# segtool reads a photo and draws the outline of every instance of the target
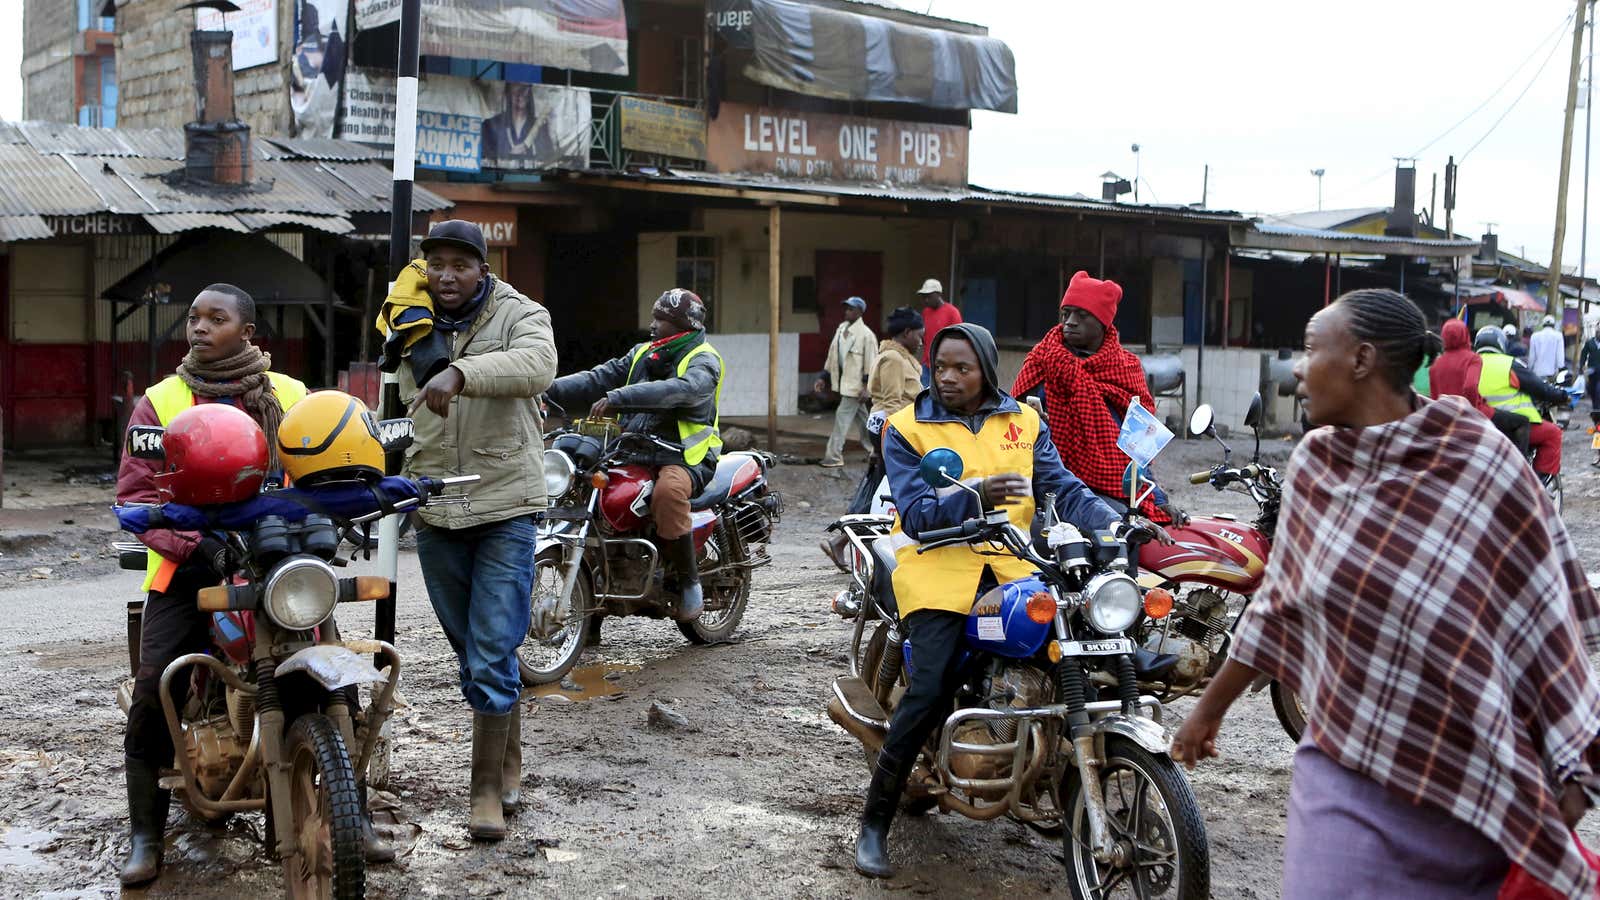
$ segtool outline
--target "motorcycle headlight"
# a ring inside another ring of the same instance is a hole
[[[1107,572],[1093,577],[1085,587],[1084,594],[1086,598],[1085,611],[1090,624],[1097,630],[1106,634],[1121,633],[1134,624],[1142,607],[1142,599],[1136,582],[1126,574]]]
[[[281,563],[269,574],[265,583],[263,608],[270,620],[281,628],[294,631],[308,630],[324,622],[331,614],[337,601],[338,587],[336,575],[327,563],[309,556],[295,556]]]
[[[571,485],[575,474],[575,466],[571,459],[560,450],[548,449],[543,452],[543,472],[547,499],[553,500],[565,494]]]

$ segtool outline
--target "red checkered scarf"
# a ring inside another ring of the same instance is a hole
[[[1130,458],[1117,447],[1120,425],[1133,397],[1138,397],[1147,410],[1155,408],[1139,358],[1122,347],[1115,327],[1106,326],[1103,346],[1088,358],[1080,358],[1063,344],[1060,326],[1056,326],[1030,351],[1014,383],[1012,394],[1019,398],[1042,384],[1051,434],[1065,467],[1096,492],[1126,500],[1122,480]],[[1161,524],[1171,521],[1149,498],[1141,506],[1141,512]]]
[[[1281,523],[1265,582],[1242,618],[1229,651],[1235,659],[1285,682],[1307,703],[1309,738],[1328,756],[1415,803],[1436,807],[1477,829],[1562,897],[1595,896],[1596,884],[1561,819],[1556,785],[1576,774],[1591,782],[1600,759],[1600,686],[1588,663],[1588,651],[1600,648],[1600,608],[1560,517],[1510,443],[1463,400],[1453,396],[1423,405],[1401,421],[1360,429],[1319,429],[1308,434],[1290,459]]]

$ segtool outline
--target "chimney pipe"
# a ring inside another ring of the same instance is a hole
[[[235,119],[234,83],[231,53],[233,35],[231,31],[196,31],[190,33],[196,92],[196,120],[185,125],[186,149],[185,174],[188,179],[223,185],[243,186],[252,183],[253,169],[249,126]]]
[[[1385,231],[1385,235],[1414,237],[1417,231],[1416,226],[1415,167],[1405,167],[1397,166],[1395,173],[1395,185],[1394,204],[1390,211]]]
[[[1492,262],[1498,260],[1498,236],[1492,232],[1486,232],[1482,237],[1481,241],[1480,258]]]

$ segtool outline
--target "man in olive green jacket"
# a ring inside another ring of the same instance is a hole
[[[417,538],[418,554],[430,600],[458,660],[462,691],[473,712],[470,833],[476,839],[497,840],[505,836],[504,809],[518,804],[521,766],[519,699],[521,688],[517,651],[529,629],[536,528],[533,514],[546,505],[542,465],[542,424],[535,399],[553,380],[558,363],[548,311],[487,272],[485,242],[477,225],[453,219],[434,226],[421,245],[426,265],[427,291],[433,306],[432,331],[443,338],[440,358],[423,367],[420,354],[413,354],[413,365],[400,367],[400,393],[416,423],[416,438],[406,460],[406,474],[438,476],[476,474],[482,480],[466,488],[467,504],[441,504],[422,511]]]

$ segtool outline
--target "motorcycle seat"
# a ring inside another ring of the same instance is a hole
[[[873,555],[873,563],[870,590],[873,599],[880,609],[892,618],[898,619],[898,609],[892,579],[892,575],[898,563],[889,540],[881,538],[870,543],[870,548]]]
[[[734,452],[719,458],[713,476],[699,495],[691,499],[689,508],[693,511],[705,510],[724,502],[728,499],[737,474],[749,461],[749,457]]]

